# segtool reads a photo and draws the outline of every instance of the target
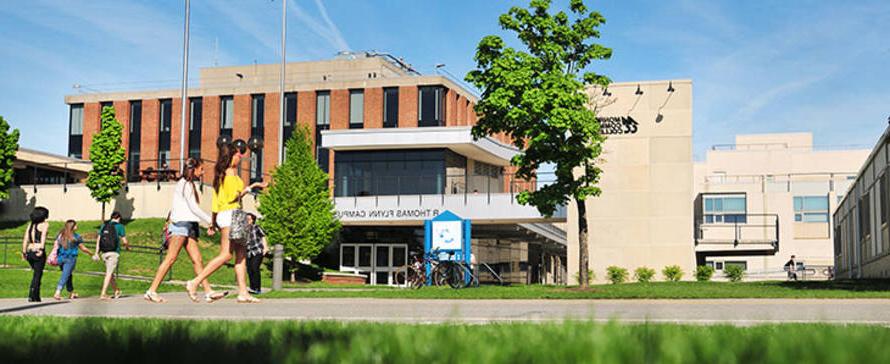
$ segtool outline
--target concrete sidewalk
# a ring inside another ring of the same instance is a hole
[[[508,322],[543,322],[569,320],[582,320],[630,322],[665,322],[669,323],[749,325],[767,323],[818,323],[890,325],[890,299],[862,299],[846,300],[824,299],[731,299],[709,300],[424,300],[349,298],[301,299],[270,299],[258,304],[238,304],[231,298],[211,304],[190,302],[182,293],[164,294],[168,301],[164,304],[149,303],[140,296],[130,296],[107,302],[92,298],[58,301],[48,300],[38,304],[30,304],[21,299],[0,299],[0,315],[41,315],[82,317],[93,316],[116,317],[144,317],[180,319],[273,320],[324,320],[423,323],[452,322],[475,323]]]

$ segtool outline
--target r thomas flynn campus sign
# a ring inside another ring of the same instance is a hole
[[[336,211],[336,217],[341,220],[358,220],[367,219],[396,220],[400,219],[405,220],[424,220],[433,218],[440,214],[441,210],[437,209],[422,208],[414,209],[379,209],[373,208],[371,209],[354,209],[340,210]]]

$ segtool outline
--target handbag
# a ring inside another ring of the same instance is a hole
[[[58,258],[58,253],[59,243],[58,238],[57,238],[54,243],[53,249],[49,255],[47,260],[48,264],[52,265],[53,266],[57,266],[59,265]]]
[[[240,245],[246,245],[250,232],[247,213],[241,209],[235,209],[232,213],[232,220],[229,233],[229,238],[231,242]]]

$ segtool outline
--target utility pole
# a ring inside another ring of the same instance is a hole
[[[281,39],[281,54],[280,77],[280,91],[279,100],[280,114],[278,133],[278,138],[279,142],[278,149],[278,164],[281,165],[284,159],[284,146],[286,141],[284,139],[284,123],[286,122],[285,107],[285,82],[286,60],[286,26],[287,22],[286,18],[287,0],[282,0]]]
[[[186,130],[188,126],[187,119],[187,115],[188,101],[187,97],[188,81],[188,65],[189,43],[189,30],[190,8],[190,0],[185,0],[185,13],[183,51],[182,82],[181,91],[181,117],[180,140],[180,155],[179,162],[180,170],[184,172],[185,160]]]

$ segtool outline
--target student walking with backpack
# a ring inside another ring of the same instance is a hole
[[[105,264],[105,275],[99,299],[108,300],[109,298],[106,293],[109,285],[113,288],[113,298],[117,298],[121,296],[121,291],[117,285],[115,274],[119,262],[121,242],[126,249],[129,250],[129,243],[126,237],[125,229],[121,221],[121,215],[118,211],[114,211],[111,215],[111,219],[103,224],[99,230],[96,245],[96,253],[93,257],[94,260],[102,259]]]
[[[29,289],[29,293],[28,302],[41,302],[40,291],[42,276],[47,258],[45,247],[46,237],[49,225],[47,221],[50,212],[44,207],[37,207],[30,213],[30,222],[25,232],[22,242],[22,259],[28,262],[32,270],[32,277]]]
[[[204,168],[200,161],[190,157],[186,163],[186,168],[174,191],[171,211],[167,223],[167,230],[170,235],[166,256],[158,269],[151,285],[144,295],[145,300],[155,303],[164,303],[164,299],[158,295],[156,291],[164,277],[169,271],[176,259],[183,245],[191,259],[196,274],[200,274],[204,269],[200,250],[198,244],[200,230],[199,221],[210,225],[212,218],[200,208],[199,203],[200,199],[198,190],[195,186],[195,180],[200,180],[204,174]],[[228,292],[213,292],[207,280],[201,282],[205,292],[204,298],[205,302],[211,303],[226,296]],[[208,229],[208,235],[214,235],[212,227]]]
[[[198,283],[202,282],[232,258],[234,251],[235,261],[235,273],[239,291],[238,292],[237,303],[256,303],[260,301],[248,293],[246,281],[246,236],[247,222],[246,215],[241,208],[241,198],[255,188],[265,188],[267,183],[255,183],[245,188],[243,180],[238,176],[236,168],[247,151],[244,141],[239,140],[234,143],[237,147],[229,143],[223,143],[219,145],[219,153],[214,170],[212,212],[212,221],[214,228],[220,230],[220,253],[205,266],[204,270],[192,280],[186,283],[186,288],[190,299],[196,303],[198,299],[196,293]],[[232,239],[233,232],[237,234],[237,239]]]
[[[71,279],[77,260],[78,250],[82,251],[89,256],[93,254],[83,245],[84,241],[80,235],[76,233],[77,227],[77,223],[73,220],[67,220],[63,229],[56,239],[58,263],[62,270],[62,273],[58,282],[56,288],[53,298],[57,300],[61,300],[61,290],[66,284],[69,295],[69,299],[73,299],[77,297]]]

